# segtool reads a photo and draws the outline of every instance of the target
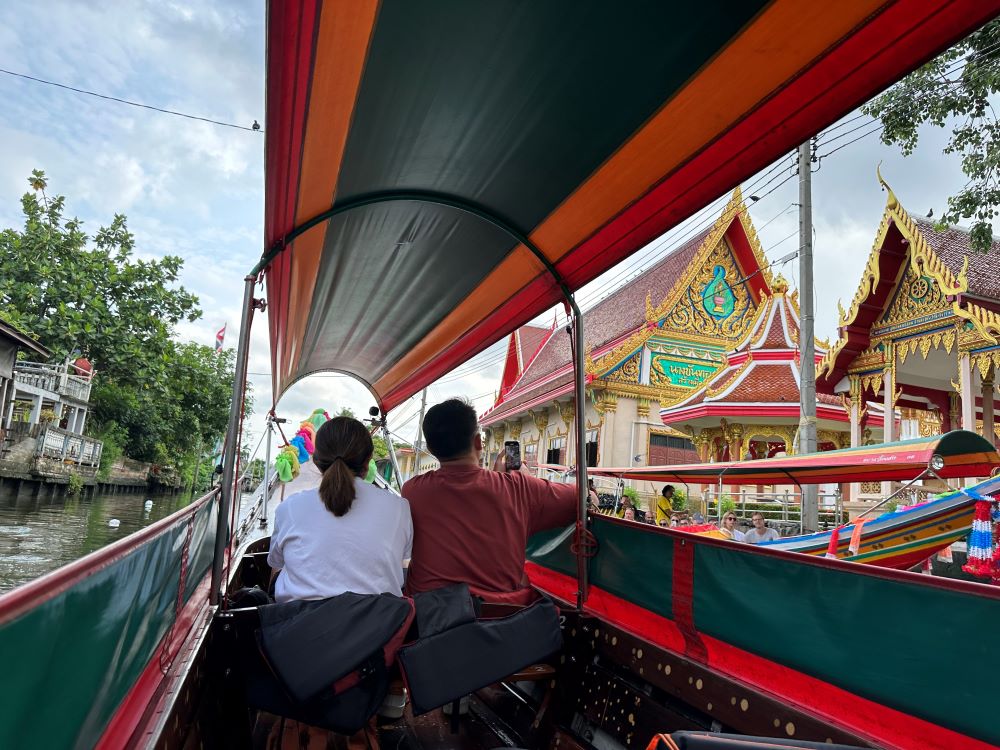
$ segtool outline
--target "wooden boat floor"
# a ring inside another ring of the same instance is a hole
[[[476,696],[472,696],[469,703],[469,712],[459,718],[457,733],[451,733],[450,718],[439,709],[414,718],[408,704],[403,718],[395,721],[379,718],[378,730],[380,750],[485,750],[515,746],[519,741],[514,731],[504,724],[502,720]],[[344,737],[318,732],[307,743],[295,745],[305,750],[355,750]],[[254,730],[253,747],[260,750],[283,750],[268,738],[274,725],[281,718],[271,715],[261,715]]]

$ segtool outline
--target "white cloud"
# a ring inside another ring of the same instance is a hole
[[[201,298],[203,318],[177,327],[180,338],[211,344],[219,326],[228,321],[227,346],[236,345],[243,276],[261,254],[263,229],[263,136],[136,108],[0,75],[0,226],[21,225],[19,205],[31,168],[43,168],[50,177],[50,192],[66,194],[68,214],[82,217],[91,235],[117,212],[127,212],[140,256],[154,258],[173,253],[186,259],[180,282]],[[121,0],[102,4],[79,0],[10,0],[0,5],[0,67],[123,98],[242,125],[264,121],[264,0],[204,2]],[[940,216],[946,197],[965,182],[954,158],[939,155],[946,133],[927,128],[917,154],[907,160],[872,137],[831,154],[845,140],[820,142],[819,153],[827,153],[814,177],[817,334],[835,335],[837,299],[850,300],[874,238],[885,199],[874,177],[877,162],[906,208],[923,215],[932,206]],[[787,209],[798,200],[795,178],[758,188],[764,197],[750,209],[768,255],[773,259],[796,249],[797,214]],[[297,421],[318,405],[365,413],[372,400],[363,387],[342,377],[316,376],[293,386],[280,403],[280,413]],[[461,369],[464,375],[430,387],[431,402],[453,395],[473,396],[480,411],[490,404],[500,376],[500,343]],[[642,264],[661,256],[718,213],[711,213],[682,226],[582,290],[581,296],[589,305],[632,276]],[[265,314],[254,325],[251,372],[270,372]],[[253,376],[258,412],[248,427],[259,432],[271,400],[269,378]],[[795,260],[782,271],[793,283],[798,280]],[[413,402],[398,408],[399,422],[413,412]],[[538,318],[546,326],[553,319],[551,310]],[[405,428],[412,439],[413,420]]]

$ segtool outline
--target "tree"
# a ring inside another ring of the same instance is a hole
[[[59,359],[81,350],[98,370],[120,383],[140,384],[164,378],[173,325],[183,320],[193,321],[201,315],[196,297],[175,284],[183,261],[174,255],[151,261],[133,259],[134,239],[122,214],[115,215],[109,227],[100,227],[91,244],[78,219],[64,220],[65,197],[47,198],[45,173],[35,169],[29,181],[34,191],[23,195],[24,229],[0,231],[0,254],[3,272],[0,276],[0,309],[13,323],[39,338]]]
[[[965,219],[973,219],[970,238],[973,249],[986,252],[990,249],[992,240],[991,220],[996,216],[1000,198],[998,175],[1000,168],[1000,124],[990,98],[1000,92],[1000,20],[994,20],[908,76],[864,107],[863,112],[881,121],[884,129],[880,139],[887,145],[897,144],[904,155],[910,155],[917,146],[920,126],[927,122],[941,128],[951,125],[951,136],[944,150],[945,154],[958,154],[968,182],[957,194],[948,198],[947,207],[939,222],[941,229]]]
[[[33,189],[22,198],[25,221],[23,230],[7,229],[0,233],[0,314],[41,340],[59,361],[78,350],[86,354],[96,368],[88,432],[109,442],[110,453],[122,452],[133,458],[174,466],[192,475],[199,447],[206,448],[225,432],[233,380],[234,354],[228,349],[216,354],[211,347],[176,342],[172,337],[176,323],[201,317],[197,298],[176,284],[183,260],[174,256],[151,261],[134,259],[134,241],[123,215],[116,215],[109,226],[100,228],[91,242],[78,219],[64,219],[65,197],[48,198],[45,174],[35,169],[28,181]]]

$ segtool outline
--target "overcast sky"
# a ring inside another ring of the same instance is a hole
[[[210,345],[222,324],[228,323],[227,346],[236,346],[243,276],[261,254],[263,203],[263,135],[156,113],[0,74],[0,227],[21,227],[20,200],[33,167],[46,171],[50,193],[67,196],[67,215],[80,217],[91,235],[117,212],[126,214],[141,257],[183,256],[182,285],[199,296],[204,317],[178,328],[178,337]],[[264,121],[264,2],[260,0],[216,0],[198,3],[125,0],[97,3],[80,0],[7,0],[0,4],[0,68],[118,97],[245,126]],[[886,201],[874,174],[877,163],[904,206],[913,213],[941,215],[947,196],[965,183],[956,159],[940,154],[947,133],[927,128],[916,154],[906,159],[871,135],[850,143],[871,130],[861,118],[821,137],[817,152],[825,155],[813,177],[817,336],[835,338],[838,298],[850,302]],[[745,183],[745,193],[761,196],[750,212],[768,256],[775,260],[797,249],[797,183],[790,158]],[[297,421],[319,406],[365,413],[372,400],[361,386],[340,376],[319,375],[296,384],[283,398],[278,413]],[[499,382],[501,342],[429,389],[430,403],[455,394],[474,398],[480,412],[490,405]],[[726,195],[716,205],[580,292],[588,305],[716,217]],[[266,320],[259,318],[253,327],[251,365],[258,412],[248,429],[259,436],[271,400]],[[414,439],[417,398],[389,417],[405,439]],[[795,286],[798,278],[797,260],[780,269]]]

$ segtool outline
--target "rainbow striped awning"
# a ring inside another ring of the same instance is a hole
[[[298,378],[322,370],[342,371],[365,382],[385,411],[563,299],[553,269],[571,291],[583,285],[999,13],[1000,0],[723,0],[689,3],[588,0],[270,0],[267,25],[265,254],[256,270],[266,274],[275,397]]]
[[[930,466],[932,457],[940,456],[942,466],[933,470],[942,478],[990,476],[1000,465],[1000,455],[989,441],[971,431],[957,430],[940,436],[808,454],[751,461],[685,465],[611,468],[593,467],[587,470],[589,476],[608,476],[659,482],[678,482],[692,484],[818,484],[848,482],[912,480]]]

